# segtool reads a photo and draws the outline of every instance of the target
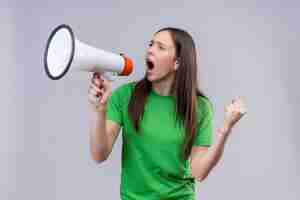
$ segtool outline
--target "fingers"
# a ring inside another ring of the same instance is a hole
[[[106,104],[108,98],[111,94],[111,82],[104,78],[101,74],[97,73],[94,73],[92,76],[91,82],[89,87],[88,94],[89,101],[96,106],[97,106],[100,104]]]
[[[88,98],[91,104],[98,105],[99,101],[99,99],[102,95],[103,92],[101,87],[101,83],[100,76],[98,73],[94,73],[92,77],[88,92]]]
[[[226,112],[237,112],[243,114],[245,114],[247,111],[245,103],[245,99],[242,97],[237,97],[233,99],[230,105],[226,106],[225,109]]]
[[[100,104],[105,104],[106,103],[108,99],[111,94],[111,92],[105,92],[103,95],[102,97],[101,95]]]
[[[89,101],[89,102],[95,105],[97,105],[99,101],[97,97],[94,95],[90,94],[88,95]]]
[[[103,86],[102,87],[103,81],[103,80],[101,76],[102,75],[98,73],[94,73],[92,79],[92,83],[94,83],[97,87],[102,88]]]
[[[237,97],[233,99],[229,105],[225,106],[225,127],[233,127],[243,116],[247,111],[244,98],[240,97]]]
[[[94,73],[92,79],[92,83],[93,83],[101,89],[102,88],[104,88],[104,90],[107,90],[111,88],[111,81],[107,80],[104,76],[99,73]]]
[[[100,93],[101,90],[104,90],[102,89],[100,89],[96,84],[92,83],[90,85],[90,91],[94,93]]]
[[[245,98],[241,97],[240,97],[238,98],[237,98],[234,104],[235,109],[239,111],[241,114],[245,114],[247,111],[246,107]]]

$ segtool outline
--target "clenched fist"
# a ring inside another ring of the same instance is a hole
[[[238,97],[238,98],[233,99],[231,103],[229,105],[225,106],[225,118],[224,127],[218,130],[219,133],[225,133],[230,132],[230,131],[235,124],[245,115],[247,111],[245,103],[245,101],[242,97]]]
[[[112,89],[111,82],[104,78],[101,74],[97,73],[94,73],[92,78],[91,81],[88,92],[88,99],[93,110],[97,112],[105,110],[107,101],[110,96],[112,92]]]

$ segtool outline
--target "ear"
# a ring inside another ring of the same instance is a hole
[[[176,59],[174,69],[177,70],[179,66],[179,64],[180,64],[178,59]]]

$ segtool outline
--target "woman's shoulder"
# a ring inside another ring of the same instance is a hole
[[[129,97],[132,93],[136,84],[136,82],[134,81],[126,83],[120,85],[116,87],[117,88],[113,90],[112,95],[121,96],[124,98],[127,97]]]
[[[207,106],[211,105],[212,104],[210,100],[207,96],[201,95],[200,94],[197,98],[198,102],[198,104],[203,104]]]
[[[209,98],[203,95],[199,95],[198,98],[198,111],[202,113],[206,114],[210,113],[211,114],[214,112],[213,105]]]
[[[136,83],[135,81],[131,81],[133,82],[124,83],[120,85],[117,87],[116,88],[114,91],[123,92],[127,92],[133,90],[136,84]]]

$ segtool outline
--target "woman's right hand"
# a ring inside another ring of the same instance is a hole
[[[93,110],[94,111],[98,112],[105,111],[107,102],[112,92],[112,86],[111,81],[110,81],[105,78],[100,74],[95,72],[92,77],[88,93],[88,99]]]

